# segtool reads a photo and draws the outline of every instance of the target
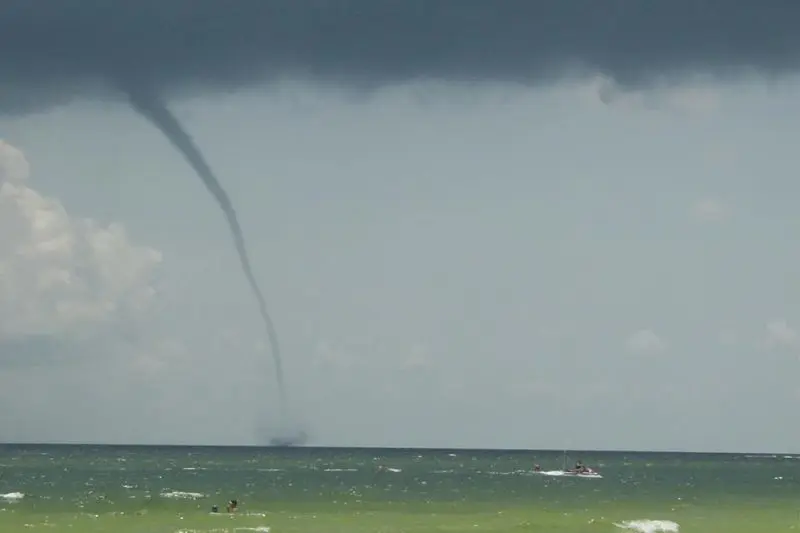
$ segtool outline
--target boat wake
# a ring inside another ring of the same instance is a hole
[[[551,471],[543,471],[533,472],[536,474],[554,477],[572,477],[594,479],[600,479],[604,476],[596,472],[592,472],[578,473],[570,471],[558,470]]]

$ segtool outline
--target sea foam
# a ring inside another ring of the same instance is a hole
[[[635,531],[642,533],[675,533],[679,532],[680,528],[679,524],[672,521],[664,520],[639,519],[613,524],[619,528]]]
[[[193,492],[173,491],[161,493],[161,497],[173,499],[194,499],[205,498],[205,494]]]

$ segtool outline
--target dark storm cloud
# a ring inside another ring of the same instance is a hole
[[[795,0],[425,0],[153,0],[0,0],[0,105],[6,110],[29,111],[78,96],[92,96],[89,92],[119,71],[149,82],[162,96],[192,90],[226,89],[288,75],[367,88],[421,78],[531,82],[552,82],[572,67],[604,72],[622,84],[646,83],[652,76],[698,72],[726,75],[751,69],[770,76],[795,70],[800,52],[800,3]]]

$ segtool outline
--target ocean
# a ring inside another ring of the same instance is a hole
[[[562,469],[564,452],[394,449],[154,447],[71,445],[0,445],[0,532],[96,532],[145,533],[233,532],[310,533],[605,532],[768,533],[800,529],[800,457],[779,455],[744,455],[616,452],[568,452],[570,466],[579,459],[602,474],[602,479],[580,479],[536,474],[531,470],[536,462],[545,470]],[[226,502],[238,499],[238,510],[226,513]]]

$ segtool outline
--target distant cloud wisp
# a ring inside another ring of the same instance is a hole
[[[766,336],[765,341],[768,348],[797,348],[800,344],[800,334],[783,319],[775,319],[767,323],[766,328]]]
[[[729,218],[731,214],[731,209],[730,205],[720,200],[709,198],[695,203],[692,207],[692,216],[697,220],[701,222],[712,223],[717,223],[722,222]]]
[[[666,343],[660,336],[650,329],[642,329],[629,336],[626,342],[626,347],[629,352],[636,354],[646,355],[660,353],[666,351]]]

